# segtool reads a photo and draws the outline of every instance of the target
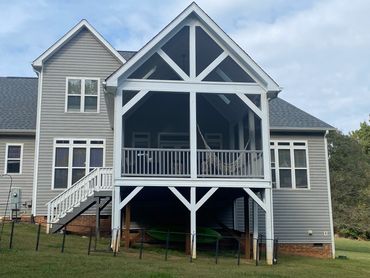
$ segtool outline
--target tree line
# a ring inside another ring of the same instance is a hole
[[[365,239],[370,240],[370,120],[360,124],[360,128],[346,135],[339,131],[331,131],[328,135],[328,146],[330,173],[334,226],[335,232],[340,236]]]

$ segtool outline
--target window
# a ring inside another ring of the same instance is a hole
[[[90,140],[80,139],[59,139],[55,140],[54,155],[53,184],[53,189],[64,189],[69,187],[95,168],[100,167],[104,167],[104,152],[105,144],[104,140],[94,139]]]
[[[142,132],[133,132],[133,147],[138,148],[149,148],[150,146],[150,133]]]
[[[307,143],[301,141],[297,142],[293,141],[273,141],[270,143],[271,151],[271,159],[272,181],[273,188],[287,189],[305,189],[309,188],[308,159]]]
[[[5,169],[4,173],[9,174],[21,174],[22,172],[22,164],[23,148],[23,144],[6,144],[6,150],[5,165]]]
[[[66,102],[66,112],[99,112],[100,79],[98,78],[71,78],[67,78],[66,87],[66,95],[67,93]]]

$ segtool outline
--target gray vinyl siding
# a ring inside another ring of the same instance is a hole
[[[37,200],[36,215],[46,215],[47,212],[45,204],[51,199],[63,190],[52,190],[52,180],[53,144],[55,138],[73,138],[96,139],[105,139],[105,166],[111,167],[113,162],[113,132],[110,126],[102,84],[100,83],[100,113],[65,113],[66,81],[66,77],[89,77],[100,78],[100,82],[105,80],[110,74],[120,67],[121,63],[86,29],[83,29],[44,63],[43,71],[40,128],[40,133],[37,190]]]
[[[309,173],[310,183],[310,189],[273,189],[274,228],[275,237],[282,243],[331,243],[330,216],[329,210],[328,195],[327,173],[325,157],[325,143],[323,135],[272,135],[270,140],[307,140],[308,144]],[[234,211],[236,211],[237,221],[236,227],[243,231],[244,219],[244,204],[241,202],[237,202]],[[259,207],[259,233],[265,236],[265,212]],[[250,210],[250,220],[253,219],[253,210],[251,205]],[[253,222],[250,221],[250,231],[253,231]],[[312,236],[307,235],[309,230],[313,232]],[[326,237],[323,232],[327,232]]]
[[[3,174],[5,173],[5,166],[6,144],[23,144],[22,174],[12,175],[12,188],[21,188],[21,204],[32,204],[33,171],[34,167],[35,140],[34,136],[24,136],[20,135],[14,136],[0,136],[0,173]],[[0,177],[0,218],[4,215],[10,184],[10,179],[7,177]],[[26,206],[21,206],[21,212],[30,213],[30,209]],[[10,206],[8,210],[9,213]]]
[[[326,167],[325,146],[325,140],[323,135],[316,135],[298,136],[287,135],[285,136],[271,136],[271,140],[307,140],[308,146],[310,189],[297,189],[299,190],[277,189],[273,190],[273,198],[275,237],[281,242],[318,243],[331,243],[330,218],[328,196],[327,171]],[[313,236],[308,236],[308,230],[313,230]],[[329,234],[324,236],[324,231]]]

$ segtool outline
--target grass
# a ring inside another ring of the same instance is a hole
[[[89,239],[85,237],[67,235],[65,245],[65,252],[61,254],[62,235],[51,235],[41,234],[39,251],[35,252],[36,233],[37,229],[36,225],[16,224],[14,236],[13,249],[8,250],[10,225],[6,224],[0,248],[0,277],[58,277],[62,276],[85,277],[109,276],[138,277],[238,277],[242,276],[255,277],[370,277],[370,242],[356,241],[345,239],[337,239],[336,243],[337,249],[337,255],[345,255],[349,259],[319,259],[295,256],[280,256],[278,265],[273,266],[261,265],[256,267],[253,262],[241,261],[241,265],[237,266],[235,257],[230,256],[220,257],[218,265],[209,253],[200,254],[197,260],[190,264],[188,257],[177,251],[170,251],[168,261],[164,261],[164,253],[162,249],[145,247],[142,261],[138,259],[139,249],[120,252],[115,258],[110,252],[94,252],[88,257],[87,250]],[[108,247],[108,240],[101,240],[98,245],[98,249],[102,251]]]

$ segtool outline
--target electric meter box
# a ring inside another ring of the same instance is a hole
[[[21,207],[21,189],[19,188],[12,188],[11,191],[10,197],[10,201],[11,209],[20,209]]]

